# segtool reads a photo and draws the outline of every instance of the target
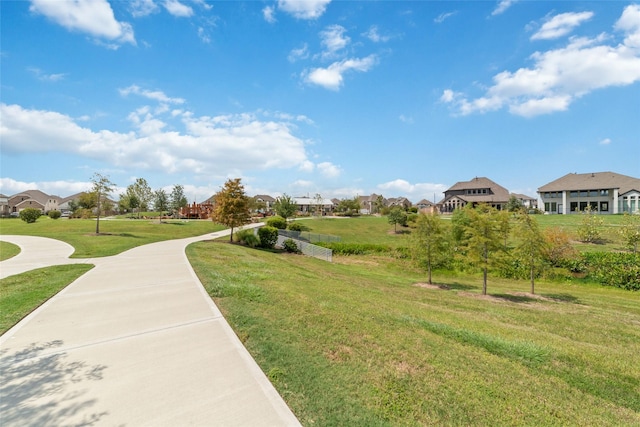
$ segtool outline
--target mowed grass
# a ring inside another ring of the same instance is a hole
[[[54,238],[68,243],[74,247],[75,251],[71,257],[76,258],[98,257],[114,255],[140,245],[171,239],[177,239],[202,235],[224,229],[224,227],[211,221],[169,221],[163,222],[148,220],[100,220],[100,235],[95,235],[96,221],[92,220],[75,219],[71,220],[62,218],[55,220],[43,216],[34,223],[29,224],[18,219],[0,219],[0,234],[11,235],[28,235]]]
[[[94,266],[86,264],[74,264],[42,268],[5,278],[0,280],[0,334],[4,334],[9,329],[27,315]]]
[[[209,294],[303,425],[341,426],[484,425],[640,425],[640,294],[587,284],[537,282],[537,296],[529,295],[527,281],[489,279],[489,296],[481,296],[481,277],[451,274],[434,276],[434,280],[447,288],[427,288],[417,285],[426,278],[407,261],[378,256],[334,257],[333,264],[299,255],[272,253],[219,242],[201,242],[189,246],[186,253]],[[322,219],[307,223],[313,232],[342,235],[344,241],[376,243],[391,238],[384,220],[360,218],[352,220]],[[356,227],[367,233],[370,241],[357,238]]]
[[[13,257],[20,253],[20,249],[17,245],[4,241],[0,241],[0,262]]]

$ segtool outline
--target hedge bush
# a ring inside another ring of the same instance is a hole
[[[289,223],[287,228],[292,231],[297,231],[299,232],[308,231],[311,229],[305,225],[301,224],[301,223],[296,221],[296,222]]]
[[[640,290],[640,255],[631,253],[603,252],[587,252],[582,254],[585,263],[588,276],[604,285],[617,287],[629,290]]]
[[[35,223],[37,219],[41,216],[42,212],[38,209],[32,208],[25,208],[19,212],[19,217],[24,221],[27,223]]]
[[[260,242],[259,238],[255,234],[253,229],[245,229],[239,231],[235,233],[236,240],[241,243],[253,248],[259,246]]]
[[[288,239],[283,242],[283,247],[287,252],[292,253],[298,253],[299,251],[298,247],[296,243],[293,239]]]
[[[264,248],[274,248],[277,242],[278,234],[278,229],[274,227],[270,226],[265,226],[258,229],[258,235],[260,242],[260,246]]]
[[[281,216],[276,215],[266,220],[266,225],[270,227],[273,227],[277,229],[281,229],[283,230],[287,228],[287,223],[286,219]]]
[[[59,219],[61,216],[61,212],[57,210],[52,210],[48,212],[48,216],[52,219]]]
[[[361,255],[379,253],[388,253],[393,251],[390,246],[386,245],[376,244],[345,243],[340,242],[316,242],[315,244],[319,246],[331,249],[334,254],[345,255]]]

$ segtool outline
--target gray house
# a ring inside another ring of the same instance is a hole
[[[640,213],[640,179],[611,172],[600,172],[596,173],[570,173],[539,188],[538,192],[542,200],[545,213],[554,214],[566,214],[583,212],[588,206],[594,211],[604,214],[614,214],[626,212],[633,213]]]

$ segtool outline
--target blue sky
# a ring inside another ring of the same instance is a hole
[[[129,2],[98,0],[1,1],[0,137],[1,141],[0,192],[7,195],[32,188],[63,196],[88,189],[94,171],[106,175],[122,189],[141,176],[155,189],[183,185],[190,200],[201,200],[215,193],[227,179],[241,177],[248,194],[343,197],[375,193],[390,197],[441,199],[443,191],[457,182],[484,175],[512,191],[535,196],[537,188],[565,174],[610,171],[640,177],[640,4],[627,2],[537,1],[265,1],[137,0]]]

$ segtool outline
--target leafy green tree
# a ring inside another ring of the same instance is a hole
[[[350,216],[358,213],[360,208],[359,198],[356,197],[352,198],[347,198],[340,200],[336,207],[336,211],[347,216]]]
[[[407,222],[407,214],[403,208],[398,206],[392,208],[389,212],[388,217],[388,222],[394,226],[394,232],[397,233],[397,225],[406,226]]]
[[[620,236],[621,236],[626,247],[634,253],[634,254],[638,252],[638,245],[640,242],[640,215],[636,214],[632,215],[628,213],[624,213],[620,230],[619,231]]]
[[[134,183],[128,186],[126,190],[126,194],[130,199],[134,197],[137,201],[137,212],[139,218],[140,210],[149,210],[150,205],[154,198],[154,193],[150,186],[144,178],[138,178]]]
[[[518,198],[513,195],[511,195],[508,201],[506,206],[506,210],[509,212],[516,212],[524,208],[523,204],[522,203]]]
[[[282,217],[286,220],[294,215],[297,209],[295,202],[292,198],[285,193],[281,196],[276,198],[273,207],[276,214]]]
[[[181,208],[188,206],[188,201],[186,196],[184,192],[184,187],[181,185],[174,185],[174,186],[170,195],[170,206],[171,210],[175,213],[179,212]]]
[[[233,242],[233,232],[234,228],[239,227],[250,222],[250,206],[249,197],[246,195],[240,178],[227,180],[222,189],[214,197],[214,208],[212,214],[212,220],[231,228],[230,238],[230,242]]]
[[[77,205],[78,203],[78,208],[93,210],[97,207],[98,203],[97,197],[97,193],[93,191],[89,192],[84,192],[79,195]],[[74,210],[76,209],[71,209]]]
[[[159,212],[159,222],[162,222],[162,218],[163,214],[169,207],[169,197],[164,189],[160,188],[154,192],[154,210]]]
[[[27,223],[35,223],[37,220],[42,214],[41,210],[40,209],[32,208],[25,208],[20,211],[19,214],[20,219],[26,222]]]
[[[414,255],[419,262],[426,264],[426,268],[428,273],[428,284],[432,284],[432,270],[445,256],[447,249],[447,242],[444,223],[436,212],[428,214],[421,214],[417,217],[415,230],[413,231],[412,236]]]
[[[103,204],[108,205],[104,202],[110,194],[114,191],[115,185],[114,183],[110,181],[108,177],[98,173],[96,173],[92,176],[91,180],[93,184],[92,187],[92,191],[96,196],[97,203],[96,208],[96,234],[100,234],[99,229],[99,225],[101,210],[104,209]]]
[[[517,217],[516,230],[517,242],[514,250],[514,254],[521,259],[522,259],[529,269],[530,282],[531,286],[531,294],[535,293],[535,275],[544,268],[544,254],[547,249],[547,244],[535,218],[534,218],[522,209]]]
[[[375,211],[375,213],[381,213],[384,207],[385,207],[383,195],[378,195],[376,199],[373,204]]]
[[[601,228],[603,224],[603,219],[597,215],[595,211],[591,209],[591,206],[587,206],[582,215],[583,215],[581,223],[577,230],[580,241],[587,243],[594,243],[601,240]]]
[[[495,255],[504,250],[503,239],[505,226],[501,223],[506,219],[496,209],[486,204],[480,204],[475,207],[468,205],[464,208],[469,222],[464,233],[467,235],[466,244],[466,256],[470,264],[478,266],[483,271],[483,295],[487,294],[487,284],[488,270],[496,263],[498,259]]]
[[[48,216],[52,219],[59,219],[61,216],[62,215],[60,211],[56,210],[52,210],[48,212]]]

